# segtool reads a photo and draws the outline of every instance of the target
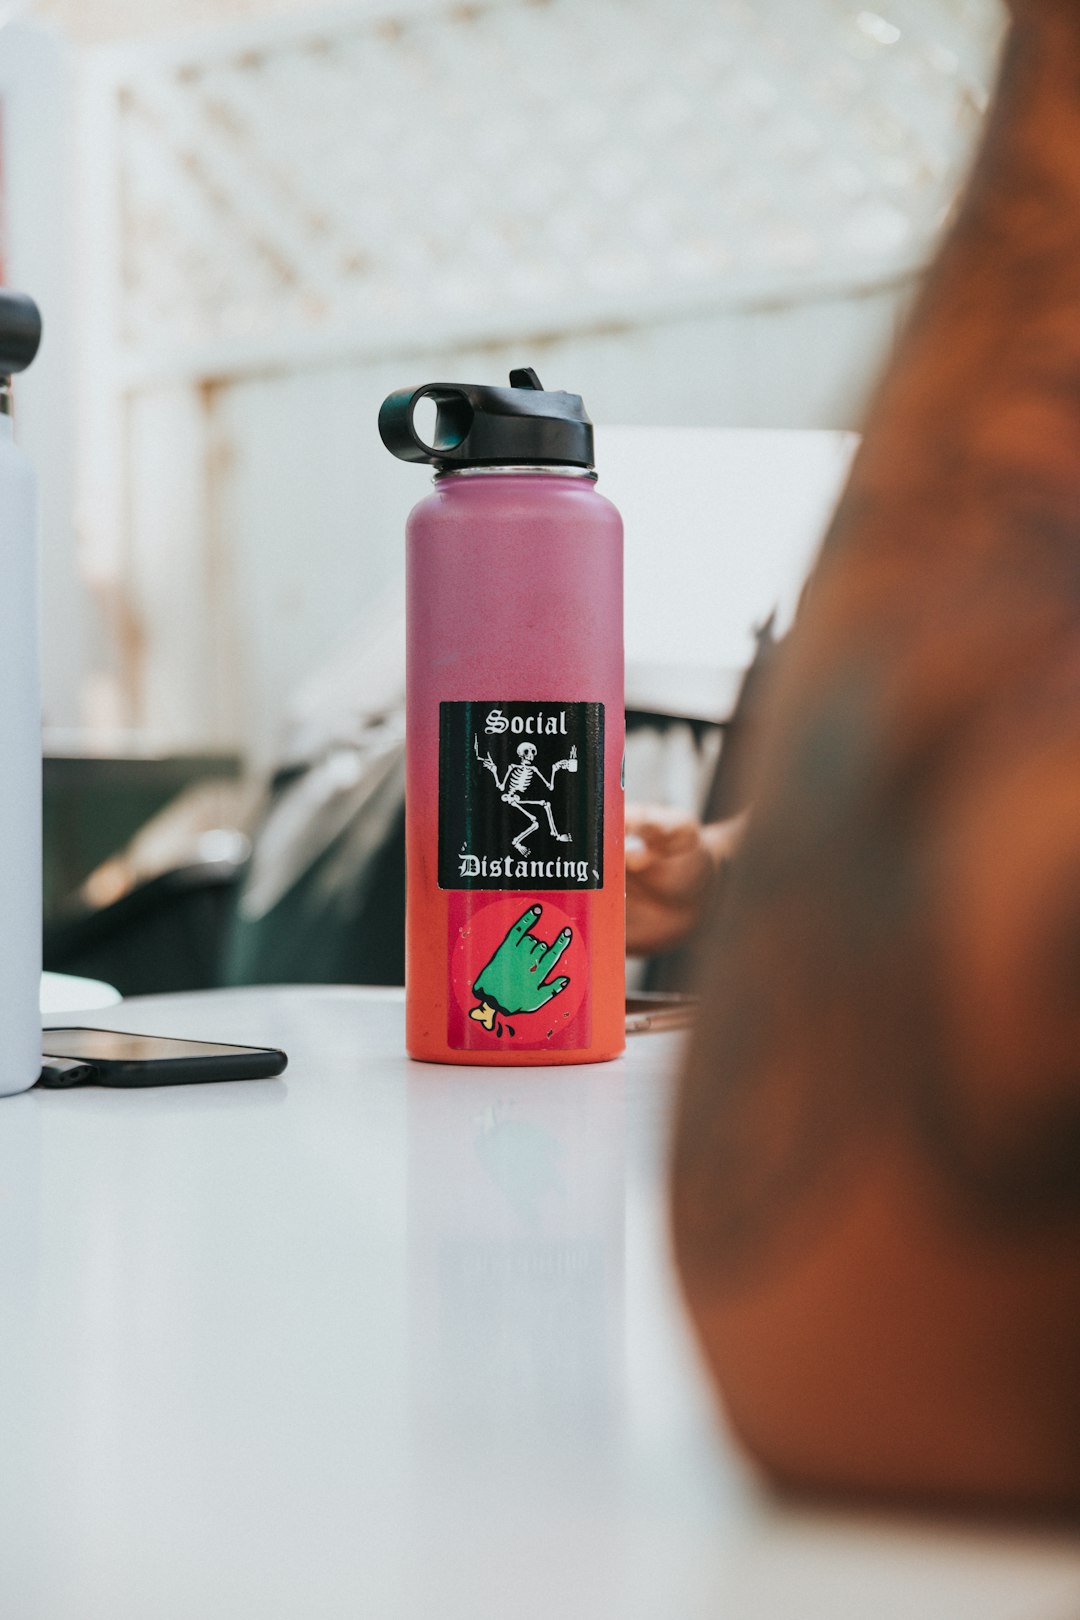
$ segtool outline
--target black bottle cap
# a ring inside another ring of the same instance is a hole
[[[578,394],[544,391],[535,370],[523,368],[510,372],[510,388],[441,383],[395,392],[384,401],[379,414],[379,431],[385,447],[402,460],[430,464],[442,470],[458,467],[510,465],[565,465],[589,468],[593,466],[593,428]],[[432,444],[425,443],[414,428],[416,404],[427,397],[433,400],[438,410]]]
[[[36,303],[27,295],[0,288],[0,377],[7,377],[28,367],[36,356],[42,335],[42,320]]]

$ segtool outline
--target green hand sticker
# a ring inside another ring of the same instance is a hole
[[[493,1028],[497,1012],[507,1015],[536,1012],[564,990],[571,981],[565,975],[546,982],[546,976],[556,965],[571,942],[572,929],[565,927],[550,946],[528,930],[541,918],[542,906],[534,905],[512,926],[474,983],[473,992],[482,1004],[470,1010],[469,1017],[479,1022],[490,1032]]]

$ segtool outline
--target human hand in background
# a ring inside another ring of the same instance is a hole
[[[633,955],[648,955],[673,949],[687,938],[698,921],[709,894],[714,875],[737,848],[746,816],[704,825],[685,811],[653,806],[629,806],[626,813],[627,951]]]

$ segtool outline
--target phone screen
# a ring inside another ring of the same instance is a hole
[[[231,1058],[244,1051],[256,1052],[260,1049],[124,1033],[89,1028],[81,1029],[44,1030],[42,1036],[43,1056],[83,1060],[87,1062],[152,1063],[173,1060],[194,1060],[219,1056]]]

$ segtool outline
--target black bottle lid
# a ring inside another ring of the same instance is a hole
[[[441,470],[469,467],[508,465],[563,465],[589,468],[593,466],[593,428],[579,395],[544,391],[534,369],[522,368],[511,371],[509,389],[467,384],[436,383],[391,393],[379,411],[379,431],[385,447],[402,460],[432,465]],[[438,410],[432,444],[425,443],[414,428],[416,404],[427,397],[433,400]]]
[[[36,356],[42,335],[42,321],[37,305],[31,298],[24,294],[0,288],[0,379],[27,368]]]

